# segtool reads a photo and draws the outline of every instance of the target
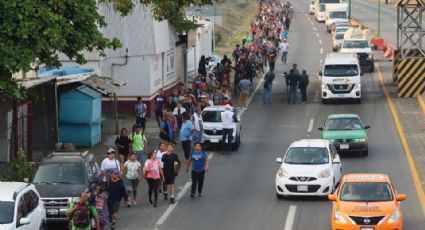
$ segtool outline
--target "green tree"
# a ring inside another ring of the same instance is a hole
[[[81,51],[86,50],[91,51],[96,50],[102,52],[109,48],[115,49],[122,46],[117,38],[110,40],[104,36],[98,29],[107,26],[103,16],[97,12],[97,4],[107,1],[112,2],[116,10],[124,16],[130,13],[135,5],[135,0],[15,0],[1,0],[0,6],[0,95],[16,99],[28,99],[28,93],[19,87],[11,78],[13,73],[30,70],[31,63],[36,61],[47,66],[57,67],[61,65],[57,56],[61,52],[81,65],[86,61]],[[160,21],[167,20],[174,26],[177,32],[188,31],[196,26],[192,21],[186,19],[183,8],[192,5],[201,5],[211,2],[208,0],[137,0],[144,4],[151,4],[154,18]]]
[[[0,175],[0,179],[2,180],[9,181],[24,181],[26,178],[31,179],[33,176],[35,172],[36,166],[35,162],[32,162],[28,160],[26,156],[26,152],[22,149],[18,149],[18,159],[14,159],[8,164],[6,168],[2,173],[4,175]]]

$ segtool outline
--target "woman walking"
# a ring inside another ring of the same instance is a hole
[[[163,177],[163,172],[161,168],[160,162],[157,160],[155,152],[149,152],[148,155],[148,159],[145,163],[144,167],[145,177],[146,177],[149,188],[149,201],[151,205],[152,203],[154,207],[157,207],[158,193],[159,182],[161,177]],[[152,194],[154,194],[154,202],[152,202]]]
[[[137,160],[137,156],[133,153],[131,153],[130,156],[129,160],[125,162],[124,166],[124,170],[126,189],[128,194],[129,200],[128,204],[131,204],[136,205],[137,189],[140,180],[142,175],[142,170],[141,163]]]
[[[111,218],[111,225],[115,225],[116,222],[118,217],[118,213],[120,205],[122,199],[127,202],[127,204],[130,208],[130,205],[128,201],[128,196],[123,182],[120,177],[120,173],[118,170],[114,170],[111,175],[111,177],[107,185],[107,191],[110,195],[109,200],[110,198],[109,207],[109,211]]]
[[[164,177],[164,197],[166,197],[169,191],[170,195],[170,203],[173,204],[175,203],[175,189],[174,182],[180,168],[181,164],[177,154],[174,153],[174,150],[173,145],[169,144],[167,148],[167,152],[166,155],[162,156],[163,169]]]
[[[158,150],[156,150],[156,157],[158,162],[160,162],[161,168],[162,170],[163,168],[162,157],[167,153],[166,146],[164,143],[160,143],[158,147]],[[163,178],[161,178],[159,184],[159,193],[162,193],[163,189]],[[168,197],[164,193],[164,200],[167,200]]]
[[[189,170],[190,165],[192,164],[192,169],[191,176],[192,180],[191,195],[189,195],[193,198],[195,197],[196,189],[198,192],[198,196],[202,198],[203,184],[204,180],[205,172],[208,172],[209,168],[209,161],[207,153],[204,151],[202,149],[201,143],[196,143],[194,147],[194,151],[192,152],[188,163],[186,168],[186,172],[190,171]]]
[[[131,141],[128,135],[128,132],[126,128],[122,128],[120,134],[121,135],[117,137],[115,141],[115,146],[117,147],[119,155],[120,167],[123,168],[124,163],[128,160],[128,156],[130,151],[130,147]]]

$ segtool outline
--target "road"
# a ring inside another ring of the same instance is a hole
[[[239,150],[231,155],[221,155],[218,151],[214,155],[210,170],[206,176],[203,198],[190,199],[188,192],[183,194],[182,198],[176,206],[169,206],[160,200],[160,208],[154,209],[144,204],[132,209],[121,208],[121,216],[117,229],[145,229],[169,229],[178,230],[189,229],[212,230],[266,229],[275,230],[327,230],[331,228],[330,222],[331,202],[321,198],[292,198],[284,200],[276,200],[274,185],[274,178],[279,165],[273,161],[280,156],[293,141],[305,138],[320,138],[317,128],[321,126],[327,116],[334,113],[358,113],[364,122],[372,127],[369,132],[369,157],[342,156],[343,173],[368,172],[387,173],[392,179],[395,186],[400,193],[406,193],[409,199],[402,204],[404,216],[404,229],[413,230],[423,229],[425,221],[411,177],[409,167],[387,105],[375,74],[364,74],[363,79],[363,100],[361,104],[347,104],[343,103],[324,105],[320,103],[318,72],[325,54],[331,52],[331,36],[325,32],[325,25],[316,23],[312,16],[308,15],[308,0],[292,1],[296,11],[289,35],[290,52],[287,65],[277,64],[277,73],[288,71],[291,63],[298,63],[300,69],[306,68],[310,74],[309,103],[305,105],[286,105],[283,78],[277,78],[274,84],[272,105],[264,106],[261,102],[261,90],[255,95],[249,108],[242,117],[242,144]],[[358,13],[355,6],[354,16],[362,17],[368,13]],[[312,118],[314,122],[313,130],[309,132],[308,128]],[[183,173],[182,177],[189,178]]]

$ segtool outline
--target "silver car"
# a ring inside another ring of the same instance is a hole
[[[204,129],[203,133],[202,142],[203,144],[214,145],[218,145],[222,143],[222,135],[223,131],[221,119],[221,113],[225,111],[225,106],[209,106],[204,109],[202,113],[203,125],[203,129]],[[238,122],[234,122],[232,146],[232,150],[235,151],[239,148],[241,141],[241,129],[240,116],[237,115],[238,119]],[[237,114],[237,110],[233,109],[233,113]]]

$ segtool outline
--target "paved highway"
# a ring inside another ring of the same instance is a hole
[[[331,36],[325,32],[325,25],[316,23],[313,17],[308,15],[308,0],[301,1],[292,1],[296,11],[289,35],[290,52],[287,65],[277,64],[277,74],[289,71],[291,63],[297,63],[300,69],[306,68],[310,74],[309,103],[305,105],[287,105],[283,78],[279,78],[274,82],[272,106],[264,106],[261,102],[261,88],[254,97],[249,108],[242,117],[242,144],[238,152],[231,155],[214,154],[210,171],[206,176],[204,197],[192,200],[187,192],[183,194],[182,198],[175,207],[167,207],[161,200],[159,209],[142,206],[130,209],[122,208],[117,229],[145,229],[170,229],[177,230],[190,229],[213,230],[265,229],[276,230],[327,230],[331,228],[330,216],[332,203],[322,198],[291,198],[283,200],[276,200],[274,185],[275,175],[279,165],[273,161],[281,155],[293,141],[305,138],[320,138],[317,128],[321,126],[328,115],[335,113],[358,113],[364,122],[372,127],[369,132],[369,157],[357,157],[342,155],[343,173],[370,172],[387,173],[393,181],[398,192],[407,194],[408,198],[402,205],[404,216],[404,229],[413,230],[421,230],[425,225],[425,221],[411,177],[407,162],[389,110],[375,74],[364,74],[363,79],[363,100],[361,104],[342,103],[325,105],[320,103],[318,71],[326,53],[331,52]],[[364,18],[369,13],[360,12],[354,7],[354,16]],[[310,122],[314,122],[313,129],[309,130]],[[395,25],[392,32],[388,29],[389,34],[395,34]],[[187,177],[183,171],[180,180]],[[357,4],[364,1],[353,1]]]

